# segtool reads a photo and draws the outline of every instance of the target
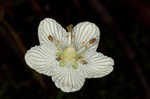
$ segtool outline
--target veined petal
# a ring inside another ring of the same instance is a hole
[[[80,90],[84,84],[85,80],[85,78],[81,71],[78,69],[77,70],[70,68],[57,66],[57,69],[56,67],[52,75],[52,80],[56,83],[54,84],[64,92],[74,92]]]
[[[58,23],[54,20],[50,18],[45,18],[45,19],[41,21],[38,29],[38,35],[40,44],[41,44],[45,43],[50,42],[48,38],[50,35],[56,42],[56,40],[60,40],[58,41],[63,44],[64,43],[66,42],[66,36],[67,34],[65,29]]]
[[[48,76],[51,76],[53,69],[56,64],[56,48],[52,45],[54,44],[47,43],[45,44],[40,45],[42,46],[37,46],[33,47],[29,50],[26,52],[25,56],[25,60],[28,66],[35,70],[36,71],[42,74],[44,74]]]
[[[89,63],[87,64],[82,65],[83,70],[84,74],[86,77],[87,78],[96,78],[105,76],[112,72],[114,63],[113,59],[109,57],[103,55],[102,53],[98,52],[99,53],[92,51],[87,51],[84,56],[84,59]]]
[[[83,46],[87,46],[91,48],[88,49],[94,48],[92,49],[96,51],[97,47],[98,47],[100,35],[100,31],[98,27],[93,23],[89,22],[82,22],[78,24],[74,27],[72,32],[75,37],[74,38],[73,42],[74,42],[77,49],[78,50],[80,50]]]

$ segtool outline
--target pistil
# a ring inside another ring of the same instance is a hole
[[[64,60],[67,61],[71,61],[76,58],[76,52],[75,48],[71,45],[68,46],[70,47],[65,48],[63,52]]]

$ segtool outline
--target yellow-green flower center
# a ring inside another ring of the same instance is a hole
[[[62,51],[64,52],[59,52],[55,55],[59,58],[57,59],[59,62],[60,67],[65,67],[69,61],[70,62],[72,63],[72,68],[74,69],[78,69],[78,65],[77,60],[81,58],[79,56],[78,58],[75,48],[71,45],[67,47]]]
[[[64,49],[63,54],[64,61],[71,61],[76,58],[76,52],[75,48],[71,45],[70,46]]]

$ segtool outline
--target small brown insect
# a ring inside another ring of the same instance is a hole
[[[73,25],[71,24],[66,27],[68,32],[71,32],[72,30]]]
[[[96,40],[96,38],[91,38],[93,39],[89,40],[89,44],[93,44]]]
[[[59,57],[57,57],[56,60],[59,61],[62,59]]]
[[[88,62],[84,60],[81,60],[81,63],[84,64],[88,64]]]
[[[48,37],[48,38],[52,43],[54,39],[53,38],[50,34]]]

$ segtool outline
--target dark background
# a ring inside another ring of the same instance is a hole
[[[0,0],[0,99],[67,99],[150,99],[150,86],[149,88],[150,80],[149,78],[150,74],[150,56],[149,52],[150,20],[150,0],[79,0],[13,0]],[[40,21],[46,17],[50,17],[56,20],[64,27],[70,24],[76,25],[78,22],[85,21],[89,21],[93,22],[97,24],[101,31],[101,38],[98,50],[108,56],[112,57],[115,61],[114,70],[111,74],[105,77],[96,79],[90,79],[86,80],[85,84],[81,90],[77,92],[67,94],[62,92],[56,88],[50,77],[38,74],[27,66],[24,61],[24,55],[26,51],[33,46],[39,44],[37,33],[38,26]]]

